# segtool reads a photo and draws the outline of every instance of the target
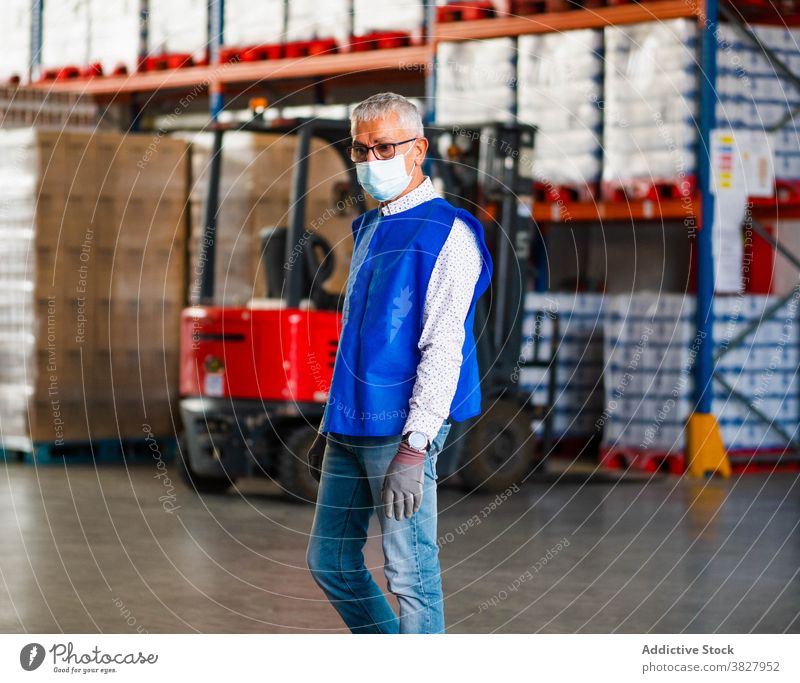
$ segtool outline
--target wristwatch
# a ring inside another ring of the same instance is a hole
[[[423,433],[418,431],[411,431],[403,434],[403,440],[412,448],[419,451],[428,451],[430,446],[427,436]]]

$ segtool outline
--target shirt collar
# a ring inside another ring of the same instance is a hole
[[[413,208],[438,196],[432,183],[429,177],[426,176],[423,182],[416,188],[407,194],[399,198],[389,202],[380,208],[380,212],[383,216],[395,214]]]

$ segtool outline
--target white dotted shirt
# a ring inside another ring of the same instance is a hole
[[[409,404],[409,413],[402,433],[417,431],[424,433],[432,443],[443,422],[448,416],[459,378],[462,361],[462,349],[465,337],[465,321],[482,267],[482,256],[475,235],[469,226],[457,217],[437,258],[428,284],[423,312],[423,328],[418,344],[421,355]],[[422,184],[404,196],[381,206],[381,215],[392,215],[415,207],[438,196],[430,179],[426,177]]]

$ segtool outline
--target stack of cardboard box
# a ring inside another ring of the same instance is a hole
[[[242,305],[251,299],[266,296],[265,269],[262,257],[260,232],[266,227],[286,228],[290,215],[290,201],[297,137],[236,131],[225,135],[220,185],[215,268],[215,303],[219,305]],[[323,141],[314,138],[311,145],[304,225],[309,234],[317,233],[330,243],[334,250],[335,270],[323,288],[332,294],[341,293],[346,279],[352,252],[351,223],[358,209],[349,193],[348,175],[341,157]],[[198,300],[202,270],[201,249],[204,227],[203,213],[207,189],[212,138],[207,133],[192,136],[191,219],[189,297],[193,302]]]
[[[18,129],[0,132],[0,238],[6,246],[0,253],[0,365],[8,369],[0,372],[0,434],[6,447],[28,447],[34,442],[62,442],[109,438],[144,438],[142,423],[149,424],[154,434],[174,434],[173,415],[177,391],[179,317],[183,302],[187,150],[184,142],[155,136]]]

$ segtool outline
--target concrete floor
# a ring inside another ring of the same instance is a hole
[[[797,474],[748,475],[728,480],[698,481],[663,475],[621,481],[571,472],[523,487],[484,517],[481,512],[493,496],[463,497],[454,489],[440,493],[440,532],[448,627],[454,632],[800,632],[800,505]],[[313,509],[284,502],[269,481],[248,481],[238,493],[203,498],[176,482],[173,501],[153,465],[38,465],[9,463],[0,469],[0,632],[290,632],[342,630],[337,616],[323,599],[304,566],[304,551]],[[380,548],[375,537],[368,546],[367,562],[380,573]],[[168,514],[163,504],[170,499],[176,511]]]

